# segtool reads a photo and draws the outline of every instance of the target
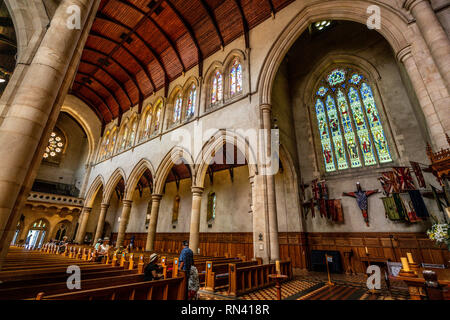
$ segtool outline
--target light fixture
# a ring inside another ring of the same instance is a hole
[[[323,20],[325,21],[320,21],[315,23],[314,25],[316,28],[316,29],[320,31],[327,27],[329,27],[331,25],[331,21],[327,20]]]
[[[2,78],[0,78],[0,83],[2,83],[6,82],[6,80]]]

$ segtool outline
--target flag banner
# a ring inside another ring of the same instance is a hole
[[[416,189],[410,171],[411,170],[407,167],[393,167],[393,169],[396,181],[399,187],[399,192],[403,192]]]
[[[397,210],[397,207],[395,201],[393,197],[384,197],[380,199],[382,199],[385,210],[386,215],[390,220],[395,221],[403,220],[400,216]]]
[[[380,181],[380,182],[383,188],[385,195],[388,196],[392,193],[395,192],[399,192],[399,188],[397,182],[395,178],[394,172],[390,171],[388,172],[383,172],[381,177],[377,179]]]
[[[420,188],[426,188],[426,185],[425,180],[423,175],[422,170],[419,163],[410,161],[410,163],[412,167],[418,182]]]

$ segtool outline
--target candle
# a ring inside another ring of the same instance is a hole
[[[403,270],[406,271],[410,271],[410,270],[407,258],[403,257],[401,257],[401,261]]]
[[[276,270],[277,274],[280,274],[281,273],[280,268],[280,261],[278,260],[276,260]]]
[[[412,264],[414,263],[414,261],[411,253],[407,253],[408,262]]]

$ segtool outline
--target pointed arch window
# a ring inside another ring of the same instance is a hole
[[[196,101],[197,97],[197,89],[194,83],[192,85],[189,91],[187,104],[186,113],[186,119],[188,119],[194,116],[195,110]]]
[[[211,104],[215,104],[221,102],[223,98],[223,82],[222,75],[219,70],[217,70],[214,75],[212,81],[211,100]]]
[[[160,122],[162,106],[162,102],[159,102],[155,108],[154,113],[154,117],[153,115],[154,120],[154,124],[152,133],[157,133],[160,127]]]
[[[121,137],[121,139],[119,151],[120,151],[124,150],[127,146],[128,137],[129,131],[128,124],[125,124],[124,128],[123,129],[123,133]]]
[[[136,117],[135,117],[132,122],[130,127],[131,129],[128,140],[128,147],[130,147],[134,144],[135,136],[136,138],[137,126],[137,121]]]
[[[110,140],[110,132],[108,131],[105,136],[101,152],[100,157],[101,161],[102,160],[105,158],[106,158],[109,146]]]
[[[183,101],[181,92],[178,92],[178,93],[175,100],[173,114],[173,118],[172,120],[174,124],[179,122],[181,118],[181,114],[182,104]]]
[[[144,123],[144,128],[141,141],[142,140],[149,137],[151,133],[152,115],[152,111],[150,107],[145,114]]]
[[[230,96],[234,96],[234,95],[242,92],[242,68],[241,64],[238,59],[235,59],[232,65],[230,72]]]
[[[366,167],[393,161],[383,128],[371,85],[366,77],[359,72],[349,68],[336,68],[324,77],[321,81],[315,95],[315,110],[321,143],[323,160],[326,172],[362,167]]]
[[[112,156],[114,152],[115,144],[116,146],[117,134],[117,130],[113,130],[115,131],[111,134],[111,139],[109,145],[108,152],[108,156]]]

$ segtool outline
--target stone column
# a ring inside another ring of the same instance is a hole
[[[103,229],[107,212],[109,207],[109,204],[103,203],[101,205],[101,210],[99,216],[98,222],[95,235],[93,244],[95,245],[97,242],[97,241],[101,236],[103,232]]]
[[[123,207],[118,232],[116,245],[116,249],[123,245],[124,241],[125,234],[128,223],[131,210],[132,202],[131,200],[123,200]]]
[[[450,87],[450,41],[446,32],[439,21],[430,3],[430,0],[405,0],[403,5],[406,10],[409,10],[415,19],[418,26],[437,66],[442,77],[446,83],[447,89],[450,93],[449,85]]]
[[[436,110],[435,105],[429,95],[425,84],[419,71],[411,51],[411,47],[407,47],[399,52],[397,55],[398,60],[404,65],[425,117],[432,144],[435,151],[441,148],[447,148],[448,146],[445,135],[445,131],[442,122],[442,117],[448,117],[448,114],[441,114]]]
[[[265,179],[266,189],[269,231],[270,251],[270,257],[271,261],[280,259],[279,252],[278,227],[277,215],[274,173],[269,170],[270,164],[266,163],[262,167]],[[271,128],[272,130],[271,119],[271,105],[261,105],[260,108],[262,112],[263,128],[264,129],[266,138],[265,143],[262,147],[266,158],[272,154],[272,147],[271,143],[272,139]]]
[[[205,188],[199,187],[192,187],[192,209],[191,214],[190,231],[189,246],[192,251],[196,254],[198,253],[199,243],[200,216],[201,212],[201,205],[202,195]]]
[[[100,0],[62,0],[59,4],[44,36],[26,72],[12,94],[8,110],[0,126],[0,145],[9,153],[1,155],[0,168],[0,268],[6,255],[17,221],[42,159],[42,154],[49,135],[55,124],[61,105],[76,71],[76,66],[81,56],[81,49],[86,41],[89,29],[98,8]],[[80,9],[80,29],[71,29],[67,28],[67,22],[71,15],[68,11],[69,7],[75,5]]]
[[[86,233],[86,229],[88,221],[89,216],[92,210],[92,208],[86,207],[84,207],[81,214],[80,219],[79,226],[75,240],[77,243],[82,244],[83,241]]]
[[[152,197],[152,202],[150,219],[149,224],[147,237],[146,244],[146,251],[153,251],[154,249],[154,243],[156,235],[157,224],[159,211],[160,203],[162,196],[161,194],[153,194]]]

